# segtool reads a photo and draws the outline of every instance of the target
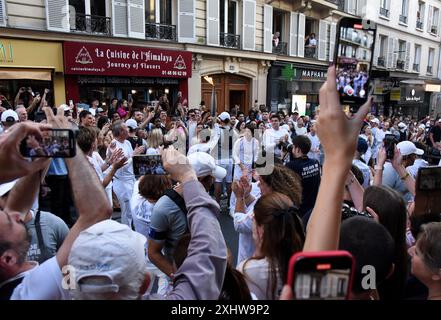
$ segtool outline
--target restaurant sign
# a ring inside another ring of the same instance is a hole
[[[127,46],[101,44],[70,42],[64,42],[64,54],[65,74],[90,75],[117,76],[161,77],[174,78],[187,78],[191,77],[192,62],[192,52],[155,49],[151,48]]]

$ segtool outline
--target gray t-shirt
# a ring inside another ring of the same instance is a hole
[[[152,211],[149,235],[149,239],[159,243],[164,243],[164,247],[163,249],[164,255],[172,261],[174,249],[178,241],[187,229],[187,217],[173,201],[168,196],[164,195],[155,204]]]
[[[386,162],[384,165],[382,184],[382,185],[387,186],[399,192],[403,197],[405,201],[410,201],[413,199],[412,195],[408,190],[404,182],[403,182],[398,174],[390,162]]]
[[[48,254],[48,257],[43,257],[41,249],[38,240],[35,223],[35,218],[36,212],[33,213],[33,217],[26,225],[31,236],[31,242],[28,254],[28,261],[36,261],[41,264],[46,260],[56,255],[56,253],[61,246],[69,231],[68,227],[62,219],[52,213],[41,211],[40,214],[40,223],[42,238]]]

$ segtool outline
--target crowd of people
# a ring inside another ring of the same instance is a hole
[[[340,105],[335,67],[329,67],[327,80],[320,91],[320,110],[312,117],[292,113],[270,112],[263,106],[253,105],[246,116],[240,109],[213,115],[203,105],[191,108],[182,100],[171,110],[164,101],[153,106],[129,99],[122,113],[115,98],[107,109],[94,99],[89,110],[78,111],[74,103],[52,108],[42,99],[31,109],[21,106],[19,98],[8,110],[2,110],[2,131],[0,138],[0,299],[181,299],[218,300],[292,299],[295,293],[288,282],[289,260],[294,253],[339,250],[347,250],[356,260],[351,299],[441,299],[441,215],[437,212],[415,213],[416,181],[419,168],[438,164],[441,147],[441,119],[427,118],[418,121],[409,117],[386,117],[370,115],[371,99],[355,114],[346,115]],[[50,128],[76,131],[77,154],[71,158],[24,158],[17,147],[28,137],[42,138]],[[228,249],[218,220],[220,214],[230,214],[238,237],[238,252],[235,258]],[[166,174],[143,170],[155,164],[137,161],[143,156],[160,157]],[[375,285],[366,288],[362,281],[366,264],[376,269]],[[390,158],[383,142],[387,134],[395,135],[396,145]],[[120,223],[111,217],[117,208],[121,213]],[[45,115],[40,122],[35,121],[35,113],[42,111]]]
[[[355,97],[365,98],[368,92],[367,89],[368,76],[367,72],[354,70],[352,69],[348,69],[342,68],[337,74],[337,90],[342,94]]]

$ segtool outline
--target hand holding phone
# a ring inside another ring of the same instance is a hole
[[[159,155],[137,155],[133,157],[133,168],[135,176],[148,175],[163,175],[167,174],[164,168],[161,156]]]
[[[42,157],[61,158],[70,158],[75,156],[76,152],[76,144],[73,131],[68,129],[48,129],[50,130],[43,131],[41,137],[37,137],[33,135],[27,136],[22,142],[20,146],[20,151],[23,157],[28,158]]]
[[[336,64],[336,73],[337,89],[339,93],[341,105],[350,105],[353,113],[357,112],[357,108],[364,104],[368,98],[370,78],[375,46],[376,32],[376,27],[374,22],[368,20],[367,22],[357,18],[342,18],[339,22],[337,28],[337,38],[334,56],[334,61]]]
[[[437,213],[441,212],[441,203],[439,200],[441,197],[441,167],[421,167],[418,171],[416,182],[416,189],[415,204],[414,215],[420,215],[430,213]]]
[[[340,300],[349,299],[352,288],[352,284],[354,275],[355,262],[351,254],[346,251],[321,251],[319,252],[300,252],[293,255],[290,260],[288,272],[288,284],[293,289],[294,299],[299,300]]]
[[[393,134],[386,134],[386,135],[383,142],[385,150],[386,150],[386,157],[388,160],[392,160],[394,159],[396,146],[398,144],[398,140],[396,136]]]

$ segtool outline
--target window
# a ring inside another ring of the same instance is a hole
[[[398,55],[398,57],[396,67],[398,69],[404,70],[405,69],[405,65],[406,47],[406,41],[403,41],[399,40]]]
[[[237,1],[225,0],[220,0],[220,33],[226,33],[236,35],[237,33],[237,16],[238,6]]]
[[[385,36],[381,35],[379,36],[380,42],[380,49],[377,64],[379,66],[386,67],[387,48],[387,44],[388,38]]]
[[[389,16],[390,0],[381,0],[380,7],[380,16],[386,17],[388,18]]]
[[[407,24],[408,10],[408,1],[410,0],[402,0],[401,13],[399,17],[399,21],[402,23]]]
[[[145,19],[146,23],[158,23],[162,24],[171,25],[172,23],[172,0],[145,0]]]
[[[421,46],[419,45],[415,45],[415,53],[414,57],[413,70],[419,72],[420,69],[419,69],[421,57]]]
[[[433,11],[433,16],[432,21],[431,32],[435,34],[438,34],[439,15],[439,10],[438,8],[434,8]]]
[[[106,0],[87,0],[83,1],[77,0],[69,0],[69,22],[71,31],[80,32],[105,34],[110,35],[110,18],[107,18],[108,15],[106,11]]]
[[[417,18],[416,24],[416,28],[421,29],[421,31],[424,27],[424,23],[425,7],[425,3],[420,1],[418,5]]]
[[[428,63],[427,69],[427,73],[432,74],[433,70],[432,71],[434,58],[435,50],[436,49],[430,48],[429,48]]]

